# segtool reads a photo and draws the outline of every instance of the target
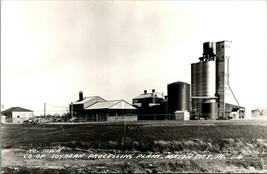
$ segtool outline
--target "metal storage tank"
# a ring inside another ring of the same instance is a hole
[[[203,62],[203,92],[203,96],[214,96],[216,89],[216,78],[215,61],[206,61],[208,62]]]
[[[176,82],[169,84],[167,88],[168,92],[168,110],[170,114],[174,114],[175,111],[180,110],[185,110],[190,111],[190,85],[186,83],[182,82]]]
[[[203,43],[203,55],[207,56],[211,56],[211,57],[215,55],[215,53],[216,47],[215,42],[207,42]]]
[[[197,96],[203,96],[203,64],[204,63],[200,62],[196,64],[197,66],[198,72],[197,85],[197,89],[198,93],[197,91]]]
[[[214,101],[207,101],[209,102],[202,103],[202,116],[205,118],[209,119],[214,120],[218,118],[218,106],[216,102]]]
[[[192,63],[194,64],[191,64],[191,95],[193,96],[197,96],[198,94],[198,87],[197,89],[198,85],[197,83],[198,75],[198,71],[197,67],[198,67],[196,63]]]

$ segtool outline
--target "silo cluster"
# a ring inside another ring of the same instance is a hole
[[[206,118],[212,119],[215,114],[217,109],[217,105],[215,101],[216,85],[216,72],[215,49],[215,43],[213,42],[207,42],[203,43],[203,57],[198,58],[200,61],[196,63],[191,64],[191,75],[192,107],[192,111],[194,111],[196,115],[201,115]]]

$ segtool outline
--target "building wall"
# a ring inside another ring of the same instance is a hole
[[[12,112],[12,123],[24,123],[22,122],[31,118],[33,118],[33,112]]]
[[[1,114],[1,123],[6,123],[7,121],[7,117],[3,115],[3,117]]]
[[[136,110],[134,109],[93,109],[91,110],[85,110],[81,112],[77,115],[74,117],[77,117],[79,120],[91,122],[98,122],[111,121],[115,121],[117,116],[118,121],[123,118],[123,120],[125,115],[126,120],[129,121],[134,121],[136,116],[136,120],[137,118]]]
[[[176,111],[175,114],[175,120],[180,121],[182,121],[189,120],[190,116],[189,112],[185,111]]]
[[[137,115],[128,115],[124,116],[108,116],[108,121],[111,122],[120,122],[127,121],[125,122],[132,121],[137,121]]]
[[[256,110],[251,110],[251,116],[254,117],[260,116],[260,110],[258,109],[254,109]]]

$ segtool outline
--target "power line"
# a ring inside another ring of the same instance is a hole
[[[47,103],[47,105],[54,107],[63,108],[67,108],[69,107],[63,106],[61,106],[50,104]]]

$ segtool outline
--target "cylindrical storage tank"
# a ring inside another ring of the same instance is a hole
[[[203,96],[214,96],[216,89],[216,76],[215,61],[206,61],[208,62],[203,62]]]
[[[216,120],[218,117],[218,106],[216,102],[214,101],[215,102],[207,101],[209,102],[202,103],[202,116],[207,119]]]
[[[168,108],[169,114],[174,114],[175,111],[180,110],[185,110],[190,111],[190,85],[186,83],[182,82],[176,82],[169,84],[167,88],[168,92]]]
[[[197,89],[198,85],[197,83],[198,77],[198,71],[197,66],[198,68],[197,64],[193,63],[192,65],[191,63],[191,96],[197,96],[198,94],[198,87]]]
[[[197,81],[197,89],[198,93],[197,91],[197,96],[203,96],[203,64],[204,63],[200,62],[196,64],[197,66],[198,73],[197,78],[198,76]]]
[[[210,56],[214,56],[215,55],[215,51],[216,47],[214,42],[206,42],[204,43],[203,44],[203,55]]]
[[[208,55],[209,54],[210,42],[207,42],[203,43],[203,55]]]

